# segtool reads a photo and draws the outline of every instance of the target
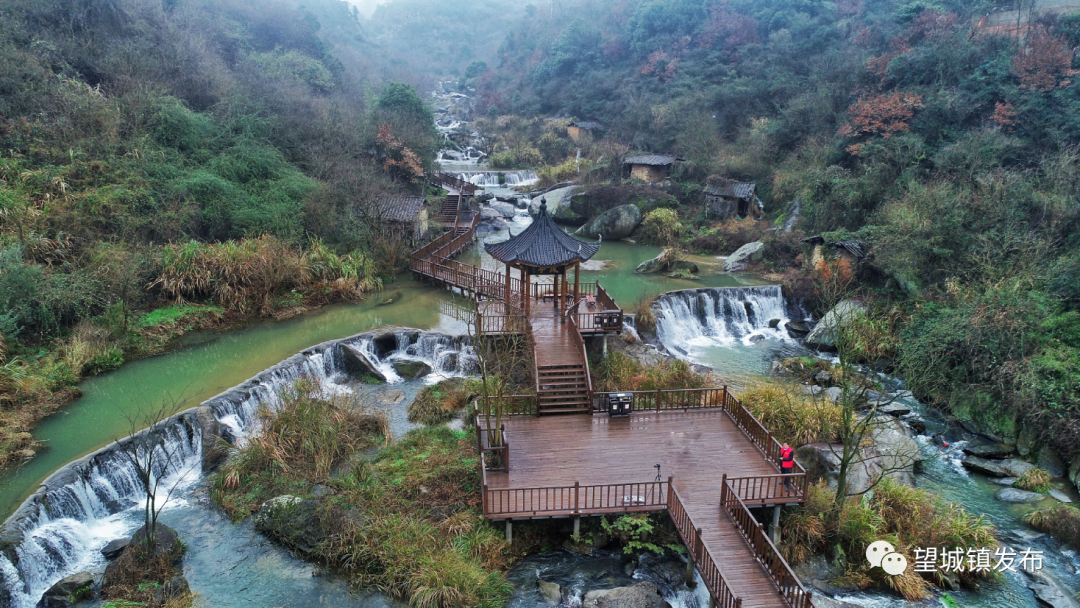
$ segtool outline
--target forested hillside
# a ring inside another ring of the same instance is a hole
[[[495,63],[476,80],[480,111],[489,117],[554,115],[599,121],[607,126],[607,139],[640,150],[677,153],[688,160],[677,169],[675,191],[684,205],[696,204],[704,178],[714,175],[756,182],[771,221],[783,222],[794,199],[801,199],[804,234],[833,233],[864,241],[872,252],[858,289],[878,306],[877,363],[900,370],[917,391],[995,435],[1052,439],[1065,453],[1080,454],[1080,149],[1080,70],[1073,50],[1080,44],[1080,14],[1040,12],[1024,3],[1017,22],[1014,4],[992,2],[845,0],[836,3],[805,0],[623,0],[555,3],[554,13],[536,12],[506,36]],[[683,216],[687,244],[704,244],[704,219]]]
[[[68,388],[82,376],[114,367],[128,358],[151,352],[185,329],[258,315],[283,316],[328,301],[354,298],[394,275],[407,249],[402,240],[380,229],[374,201],[381,193],[419,187],[385,172],[408,151],[422,164],[434,157],[435,143],[431,114],[412,88],[397,83],[384,86],[368,74],[377,57],[348,4],[331,0],[298,3],[285,0],[6,0],[0,4],[0,224],[0,464],[31,453],[27,425],[72,395]]]

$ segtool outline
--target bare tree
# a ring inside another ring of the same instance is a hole
[[[871,382],[859,368],[856,356],[859,340],[863,339],[855,327],[867,314],[857,307],[840,305],[854,296],[854,270],[842,257],[819,265],[818,288],[833,317],[830,323],[833,327],[838,363],[833,366],[831,382],[841,389],[839,395],[829,395],[825,390],[813,395],[821,426],[834,426],[837,444],[829,443],[830,452],[838,462],[836,504],[840,506],[847,497],[867,493],[892,474],[906,470],[921,458],[921,453],[881,453],[872,448],[875,438],[889,431],[891,417],[881,411],[897,402],[898,395],[874,391]],[[861,466],[868,480],[861,489],[849,489],[849,478]],[[838,419],[834,419],[838,407]]]
[[[169,501],[182,480],[198,463],[193,463],[184,470],[182,442],[170,442],[168,432],[172,416],[183,408],[184,401],[164,401],[161,406],[149,411],[140,411],[134,414],[125,414],[129,429],[128,435],[123,439],[114,440],[118,451],[135,468],[136,478],[145,497],[144,514],[147,546],[153,547],[155,542],[156,526],[159,514]],[[176,474],[175,480],[168,484],[167,479],[170,474]]]

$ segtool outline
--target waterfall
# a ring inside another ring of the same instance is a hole
[[[47,589],[66,576],[102,566],[105,561],[100,551],[109,541],[129,535],[140,525],[145,498],[134,467],[113,444],[57,470],[0,528],[0,608],[33,608]],[[386,376],[392,383],[403,381],[393,370],[394,360],[422,361],[434,370],[432,378],[466,375],[477,371],[477,359],[467,338],[400,328],[379,332],[368,332],[340,340],[325,342],[291,357],[239,385],[204,402],[200,406],[222,425],[223,437],[238,446],[259,430],[257,413],[260,402],[275,407],[284,388],[304,376],[319,380],[323,390],[331,395],[351,392],[349,375],[341,349],[346,345],[367,353],[370,360],[393,375]],[[186,487],[201,478],[203,428],[196,410],[187,410],[170,418],[156,430],[164,436],[164,445],[179,455],[176,465],[165,471],[159,466],[154,476],[165,477],[162,487]],[[186,493],[178,490],[172,500],[181,502]]]
[[[0,553],[0,605],[16,608],[33,608],[47,589],[62,577],[103,565],[105,560],[100,551],[109,541],[131,533],[141,522],[140,516],[146,501],[135,468],[127,458],[111,446],[61,469],[43,484],[45,489],[31,497],[4,526],[4,539],[22,538],[17,544],[5,545]],[[162,487],[187,486],[200,476],[202,429],[193,413],[185,413],[171,418],[155,431],[163,434],[163,446],[156,450],[173,452],[177,455],[169,468],[165,468],[165,459],[159,454],[153,476],[162,480]]]
[[[768,286],[696,289],[671,292],[659,297],[654,304],[657,320],[657,333],[660,340],[666,347],[684,353],[690,352],[694,347],[709,346],[729,346],[739,343],[748,345],[761,338],[793,342],[786,330],[786,323],[791,320],[789,315],[802,316],[800,311],[790,310],[782,295],[780,285]],[[775,328],[770,327],[770,320],[780,320]]]
[[[457,178],[481,187],[497,187],[501,186],[512,187],[528,186],[534,184],[538,181],[538,177],[534,171],[527,170],[498,172],[494,171],[478,172],[461,172],[456,174]],[[500,174],[505,182],[500,184]]]

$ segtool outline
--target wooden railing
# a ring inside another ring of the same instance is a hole
[[[752,442],[779,471],[780,453],[782,445],[765,426],[745,408],[737,398],[725,388],[724,409],[736,424]],[[804,481],[801,489],[805,490],[805,483],[806,469],[795,460],[794,465],[794,474],[802,476]],[[800,497],[806,495],[801,492]]]
[[[501,397],[494,396],[486,398],[488,403],[483,412],[495,412],[497,407],[501,407],[502,416],[520,416],[524,415],[535,416],[537,412],[537,405],[536,395],[532,394],[517,394],[515,395],[505,395]],[[482,412],[481,417],[486,415]]]
[[[513,489],[492,489],[484,487],[484,516],[495,519],[500,515],[518,517],[647,511],[663,510],[667,508],[669,484],[665,481],[606,484],[584,486],[577,483],[571,486]]]
[[[481,458],[482,469],[486,472],[487,470],[509,472],[510,445],[505,432],[505,427],[493,428],[481,424],[482,417],[477,413],[475,417],[475,423],[477,448]]]
[[[431,182],[438,184],[443,184],[448,185],[457,190],[463,195],[470,196],[474,195],[477,188],[474,184],[467,182],[449,174],[443,173],[436,173],[432,178]]]
[[[755,520],[744,501],[739,495],[733,486],[734,479],[728,480],[725,475],[722,480],[721,497],[721,505],[734,522],[744,540],[748,544],[756,559],[760,562],[791,608],[810,608],[812,593],[804,587],[766,533],[762,524]]]
[[[585,377],[587,388],[587,403],[591,404],[593,401],[593,385],[591,379],[590,367],[588,363],[586,348],[575,319],[575,315],[570,315],[569,320],[572,331],[570,331],[571,336],[579,351],[583,368],[585,373]]]
[[[789,499],[793,502],[801,501],[806,496],[808,477],[805,472],[796,472],[789,475],[782,474],[734,478],[728,480],[736,494],[746,503],[774,504]]]
[[[713,558],[701,540],[701,529],[694,526],[681,498],[669,477],[669,484],[667,510],[701,577],[718,608],[741,608],[742,603],[741,598],[735,596]]]

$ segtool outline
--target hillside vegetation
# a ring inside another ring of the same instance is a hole
[[[349,5],[331,0],[299,3],[275,0],[4,0],[0,5],[0,441],[0,465],[33,455],[29,425],[77,393],[69,389],[84,375],[116,367],[127,358],[158,350],[172,337],[190,329],[255,316],[281,316],[329,301],[355,298],[393,277],[406,249],[401,239],[380,228],[378,208],[372,204],[381,193],[412,187],[414,167],[392,163],[405,157],[419,167],[432,159],[436,142],[430,111],[409,85],[383,85],[366,76],[371,50]]]
[[[539,157],[554,180],[571,174],[593,184],[617,176],[618,156],[636,150],[680,154],[671,186],[684,227],[682,239],[694,249],[725,252],[723,236],[700,212],[702,185],[710,175],[756,182],[770,221],[782,226],[796,199],[800,200],[802,233],[862,240],[871,251],[854,289],[892,312],[877,337],[890,348],[866,347],[878,365],[901,372],[918,393],[989,433],[1038,445],[1046,439],[1066,456],[1080,457],[1080,314],[1080,68],[1073,49],[1080,45],[1080,13],[1025,14],[1019,28],[984,16],[1017,7],[993,2],[848,0],[833,3],[808,0],[622,0],[614,3],[587,0],[555,3],[552,14],[541,10],[508,33],[495,60],[474,80],[479,109],[504,156]],[[546,139],[517,143],[510,129],[537,116],[562,116],[604,123],[604,139],[583,142],[581,163],[564,163],[577,146]]]

